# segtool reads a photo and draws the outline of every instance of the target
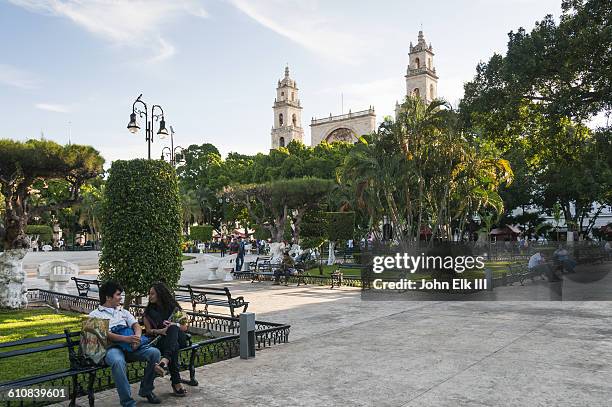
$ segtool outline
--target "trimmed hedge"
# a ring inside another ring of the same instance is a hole
[[[147,294],[150,286],[157,281],[164,281],[171,289],[175,287],[180,277],[182,266],[181,240],[182,232],[182,219],[177,177],[174,168],[164,161],[137,159],[128,161],[118,160],[113,162],[106,185],[101,230],[104,237],[100,263],[101,280],[117,280],[129,296],[143,296]]]
[[[190,229],[190,236],[189,234],[190,239],[199,241],[204,242],[208,242],[212,240],[213,230],[213,225],[198,225],[196,226],[191,226]]]
[[[39,240],[43,242],[51,242],[53,238],[53,230],[51,226],[45,225],[27,225],[25,231],[28,236],[39,235]]]
[[[323,244],[327,239],[327,218],[326,213],[320,210],[307,210],[302,219],[300,227],[300,245],[304,248],[317,248]]]

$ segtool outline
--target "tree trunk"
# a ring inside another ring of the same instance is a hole
[[[25,281],[26,275],[23,269],[23,259],[27,253],[28,249],[16,249],[6,250],[0,254],[0,308],[5,308],[18,309],[26,306],[27,302]]]
[[[335,262],[335,252],[334,254],[335,246],[335,242],[333,241],[329,241],[329,252],[327,265],[333,265]]]

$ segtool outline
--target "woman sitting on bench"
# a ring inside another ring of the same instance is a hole
[[[165,371],[169,370],[171,377],[172,388],[175,395],[182,396],[186,396],[186,390],[182,385],[179,370],[179,350],[187,346],[187,339],[185,333],[188,328],[186,315],[182,313],[182,310],[164,283],[156,283],[150,288],[148,304],[144,312],[144,322],[146,329],[147,335],[162,335],[157,344],[162,357],[158,365]]]

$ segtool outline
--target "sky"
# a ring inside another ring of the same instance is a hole
[[[494,52],[505,53],[509,31],[524,27],[529,30],[547,14],[560,15],[560,0],[375,0],[0,0],[0,138],[25,139],[45,137],[63,144],[68,142],[92,145],[110,162],[117,159],[147,158],[147,147],[143,130],[135,136],[126,130],[134,99],[141,93],[147,105],[161,104],[167,124],[174,126],[176,145],[212,143],[225,155],[229,152],[248,154],[269,151],[275,89],[287,63],[299,89],[306,145],[310,145],[310,118],[375,107],[378,121],[393,112],[395,101],[404,99],[409,43],[416,43],[420,28],[433,47],[439,94],[455,106],[463,94],[463,83],[473,78],[478,61],[487,61]],[[158,158],[169,141],[154,138],[151,155]]]

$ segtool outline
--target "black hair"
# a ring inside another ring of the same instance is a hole
[[[117,291],[122,292],[124,291],[121,285],[114,281],[107,281],[102,284],[99,289],[100,304],[103,305],[106,301],[107,297],[113,297]]]
[[[155,291],[157,295],[157,299],[156,303],[149,303],[145,309],[145,313],[155,307],[160,311],[166,314],[173,312],[176,308],[181,309],[181,308],[178,304],[174,298],[174,296],[163,282],[157,282],[152,285],[152,287]]]

